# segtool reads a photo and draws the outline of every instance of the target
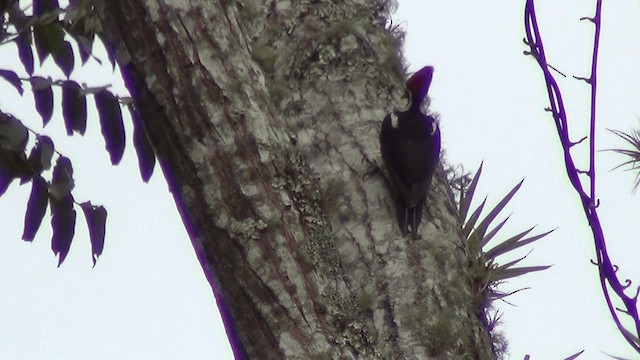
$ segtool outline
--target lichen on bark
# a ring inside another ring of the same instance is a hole
[[[490,347],[471,307],[472,302],[460,242],[459,228],[442,174],[438,175],[428,200],[432,217],[425,221],[418,241],[402,237],[396,225],[391,195],[382,176],[363,177],[371,161],[380,163],[377,129],[385,113],[403,106],[403,64],[398,50],[399,32],[384,26],[391,1],[223,1],[95,0],[102,20],[113,45],[129,59],[123,66],[128,87],[137,104],[200,261],[222,308],[226,326],[238,357],[309,359],[489,358]]]

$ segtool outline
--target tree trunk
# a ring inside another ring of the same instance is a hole
[[[364,178],[369,160],[380,163],[378,130],[385,113],[402,106],[403,78],[398,36],[384,26],[390,1],[213,1],[95,0],[105,31],[117,53],[126,82],[140,112],[199,259],[216,296],[236,358],[267,359],[414,359],[491,358],[488,336],[474,314],[471,292],[455,209],[440,170],[427,202],[432,217],[423,221],[420,241],[400,236],[390,192],[381,174]]]

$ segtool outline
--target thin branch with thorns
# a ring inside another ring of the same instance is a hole
[[[624,292],[632,285],[631,281],[627,279],[622,283],[619,279],[617,273],[617,266],[612,264],[607,251],[604,232],[600,223],[597,211],[598,202],[596,195],[595,142],[597,78],[596,76],[601,22],[601,10],[602,0],[597,0],[596,5],[595,16],[591,18],[581,18],[594,24],[595,28],[591,72],[590,78],[577,78],[586,81],[591,88],[591,115],[590,119],[589,144],[590,165],[588,171],[581,171],[577,169],[570,151],[575,142],[570,141],[567,117],[559,87],[554,77],[550,72],[536,18],[534,0],[527,0],[525,7],[525,27],[526,37],[523,42],[531,49],[524,53],[534,57],[538,63],[544,76],[550,103],[549,110],[552,114],[563,150],[566,172],[571,183],[581,200],[584,212],[593,233],[599,273],[602,290],[610,312],[620,332],[631,346],[640,354],[640,320],[638,314],[637,303],[639,288],[631,298]],[[619,313],[627,315],[632,319],[635,325],[635,335],[625,328],[620,322]],[[614,294],[624,305],[623,310],[617,310],[612,301],[610,290],[613,290]],[[580,173],[587,173],[589,180],[589,194],[585,189],[580,179]],[[630,137],[627,141],[633,142],[634,138]]]

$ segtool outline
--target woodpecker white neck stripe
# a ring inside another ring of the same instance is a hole
[[[398,128],[398,117],[395,113],[391,113],[390,117],[391,119],[391,125],[393,129]]]

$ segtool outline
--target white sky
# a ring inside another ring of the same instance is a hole
[[[615,355],[637,358],[617,332],[603,300],[596,268],[588,263],[594,256],[591,234],[581,212],[578,197],[573,193],[564,171],[560,149],[552,120],[543,110],[548,104],[543,79],[534,59],[521,55],[524,49],[523,1],[504,0],[487,2],[469,1],[435,1],[403,0],[394,20],[407,28],[406,55],[413,71],[428,63],[435,66],[434,80],[430,89],[433,110],[440,113],[443,145],[451,162],[464,164],[469,170],[475,170],[484,158],[485,165],[478,195],[489,193],[494,204],[523,177],[527,180],[509,208],[514,214],[504,235],[509,236],[538,223],[540,232],[559,227],[553,234],[534,245],[534,251],[526,260],[526,265],[554,264],[553,268],[509,283],[504,289],[533,288],[507,299],[517,306],[499,306],[505,315],[502,329],[509,339],[511,359],[521,359],[528,353],[535,359],[560,359],[586,348],[582,359],[607,359],[603,352]],[[640,103],[640,3],[636,2],[604,2],[598,79],[599,89],[599,128],[597,145],[599,149],[618,147],[623,143],[603,129],[612,128],[628,131],[639,125]],[[600,215],[608,238],[610,254],[624,276],[640,282],[640,270],[636,264],[640,246],[635,237],[640,216],[639,199],[631,194],[634,175],[620,171],[607,172],[623,159],[609,153],[598,153],[598,191],[601,202]],[[537,1],[538,17],[549,63],[567,74],[589,77],[594,26],[577,19],[594,14],[595,1]],[[560,81],[575,141],[585,135],[588,118],[589,86],[570,78]],[[573,154],[587,153],[587,146],[576,146]],[[579,155],[582,165],[587,158]]]
[[[523,1],[504,0],[488,2],[403,0],[393,22],[407,28],[406,54],[412,71],[430,63],[436,70],[431,91],[433,110],[440,113],[444,147],[449,160],[475,170],[483,158],[486,164],[478,195],[489,193],[494,204],[523,176],[527,180],[508,211],[515,213],[503,233],[506,237],[538,223],[540,232],[559,226],[558,230],[535,246],[525,265],[555,264],[552,269],[509,282],[503,290],[532,287],[508,299],[517,306],[501,305],[505,323],[501,328],[509,339],[511,358],[558,359],[586,348],[582,359],[607,359],[603,352],[619,356],[636,357],[618,334],[606,308],[599,286],[596,268],[588,263],[594,253],[591,237],[577,200],[565,177],[552,119],[543,110],[548,104],[540,71],[532,58],[523,57]],[[109,212],[105,250],[96,267],[91,269],[90,247],[82,213],[78,213],[78,230],[67,259],[60,269],[50,249],[50,227],[47,215],[34,243],[21,242],[23,216],[30,187],[13,185],[0,201],[0,357],[11,359],[232,359],[213,298],[158,168],[149,185],[140,182],[130,138],[122,165],[111,167],[91,104],[90,125],[85,138],[65,136],[58,104],[52,122],[42,132],[54,137],[57,149],[73,158],[77,200],[104,204]],[[604,2],[599,75],[599,149],[621,146],[621,142],[604,130],[608,127],[627,131],[640,124],[640,2]],[[598,181],[601,219],[608,237],[610,253],[624,276],[640,282],[640,270],[637,265],[640,244],[633,236],[640,217],[639,199],[630,193],[635,175],[621,171],[607,172],[622,160],[609,153],[600,153]],[[588,76],[593,27],[577,18],[593,15],[594,1],[539,1],[538,14],[549,62],[569,75]],[[588,115],[588,87],[581,82],[569,79],[561,81],[575,140],[583,136]],[[19,99],[14,89],[0,82],[0,106],[40,130],[42,125],[29,96]],[[76,79],[91,79],[91,86],[111,83],[110,71],[90,66],[71,75]],[[15,52],[1,49],[0,68],[17,69]],[[576,147],[574,152],[586,151],[586,147]]]

